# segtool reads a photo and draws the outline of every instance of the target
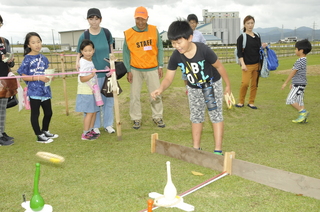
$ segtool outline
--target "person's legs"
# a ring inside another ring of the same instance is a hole
[[[88,131],[92,128],[94,122],[95,114],[97,113],[86,113],[83,120],[83,130],[87,132]]]
[[[43,110],[44,116],[43,115],[42,126],[42,131],[41,129],[42,133],[44,131],[48,131],[53,112],[52,111],[51,99],[47,99],[49,100],[46,100],[42,102],[41,101],[41,106]]]
[[[201,137],[203,125],[203,123],[205,119],[205,107],[206,107],[202,91],[201,89],[197,89],[189,87],[188,88],[188,97],[190,113],[190,120],[192,123],[192,131],[193,147],[197,149],[201,148]]]
[[[113,97],[105,97],[102,93],[101,96],[104,104],[101,107],[100,105],[100,110],[97,112],[95,121],[94,126],[94,128],[99,128],[103,125],[104,128],[108,127],[113,125],[114,117],[114,101]],[[100,87],[103,85],[105,78],[106,77],[101,77],[103,78],[98,78],[98,82]],[[102,112],[102,118],[101,115],[101,110]]]
[[[221,152],[222,148],[222,143],[224,131],[224,122],[220,122],[218,123],[212,123],[212,128],[213,128],[215,144],[215,149],[213,150],[220,150]]]
[[[41,135],[42,133],[40,129],[39,120],[40,110],[41,100],[38,100],[30,98],[30,106],[31,110],[30,117],[32,127],[35,134],[36,135]]]
[[[259,76],[258,67],[259,69],[259,65],[258,63],[256,64],[247,66],[248,70],[249,71],[251,72],[250,93],[249,100],[248,104],[253,105],[256,97],[258,85]]]
[[[0,135],[1,133],[0,137],[2,137],[2,135],[5,131],[5,127],[6,115],[6,108],[8,99],[6,98],[0,98]]]
[[[142,116],[141,109],[140,97],[141,89],[143,81],[143,74],[139,71],[137,71],[133,69],[131,69],[132,77],[131,89],[130,98],[130,114],[131,120],[141,120]]]
[[[159,77],[158,70],[153,71],[145,72],[144,74],[146,81],[147,86],[149,93],[149,94],[155,90],[160,87],[160,82]],[[151,109],[152,111],[152,118],[154,119],[159,118],[163,118],[163,106],[161,97],[160,97],[155,100],[152,99],[150,94]]]
[[[288,95],[286,102],[286,104],[289,104],[299,112],[299,116],[297,119],[293,120],[292,121],[292,122],[297,123],[302,123],[307,122],[307,117],[309,116],[309,112],[305,110],[304,103],[304,96],[305,86],[303,85],[292,85],[291,89]]]
[[[192,123],[192,131],[193,147],[197,149],[199,149],[200,148],[201,138],[202,131],[203,127],[203,123]]]
[[[213,135],[215,144],[214,153],[217,154],[222,154],[222,144],[224,131],[223,112],[222,108],[223,106],[223,92],[222,81],[221,79],[213,83],[214,94],[216,102],[217,108],[217,109],[209,111],[208,112],[210,120],[212,123]]]
[[[245,101],[245,97],[248,89],[251,76],[251,72],[247,71],[242,71],[242,80],[239,93],[239,101],[238,105],[243,105]]]

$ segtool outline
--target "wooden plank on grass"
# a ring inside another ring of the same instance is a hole
[[[320,179],[318,179],[290,172],[269,167],[237,159],[233,159],[232,166],[232,174],[256,182],[275,188],[288,192],[291,192],[296,194],[315,198],[320,200]]]
[[[156,140],[155,145],[156,145],[155,152],[164,155],[182,160],[191,163],[198,165],[215,170],[220,171],[220,172],[223,170],[224,158],[223,156],[218,155],[200,150],[197,150],[191,147],[187,147],[176,144],[171,143],[159,140]]]

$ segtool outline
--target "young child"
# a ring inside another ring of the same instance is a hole
[[[30,32],[25,36],[24,49],[24,59],[21,64],[21,65],[17,71],[20,75],[24,76],[23,79],[26,83],[28,87],[27,95],[28,95],[30,101],[31,113],[31,124],[35,134],[37,137],[37,142],[42,143],[49,143],[53,141],[52,137],[53,138],[57,138],[59,136],[56,134],[51,134],[49,131],[49,125],[52,117],[52,113],[51,98],[52,98],[50,86],[45,86],[45,83],[51,80],[45,76],[45,71],[49,66],[49,62],[47,58],[40,53],[42,46],[42,40],[40,36],[35,32]],[[42,127],[40,130],[39,120],[40,110],[40,106],[42,107],[44,115],[42,122]]]
[[[98,82],[97,81],[94,65],[92,61],[92,57],[95,51],[94,49],[94,45],[92,41],[84,38],[80,46],[81,57],[79,63],[80,67],[78,71],[83,72],[78,75],[78,83],[76,103],[76,112],[84,112],[83,129],[83,133],[81,137],[82,140],[92,140],[97,138],[100,135],[94,131],[94,125],[96,117],[96,113],[100,110],[96,103],[95,98],[91,86]]]
[[[282,89],[284,89],[289,81],[292,79],[292,83],[290,86],[290,91],[286,100],[286,105],[292,105],[295,109],[299,111],[299,117],[291,122],[296,123],[303,123],[307,122],[307,118],[309,114],[309,112],[305,110],[304,105],[304,100],[303,102],[305,88],[307,84],[306,74],[307,70],[307,60],[306,55],[311,51],[312,47],[310,42],[306,39],[296,42],[295,47],[295,53],[298,57],[293,67],[291,72],[286,80],[282,86]]]
[[[177,20],[171,24],[168,30],[168,37],[173,46],[176,50],[171,55],[167,69],[166,75],[159,88],[151,93],[152,98],[156,98],[171,85],[175,75],[177,67],[180,66],[182,73],[186,74],[188,82],[188,94],[190,113],[190,119],[192,123],[192,129],[193,147],[200,150],[201,135],[205,116],[205,109],[207,106],[214,133],[215,146],[214,153],[222,156],[222,143],[224,128],[222,110],[222,104],[223,90],[221,77],[223,79],[226,85],[225,92],[230,94],[231,91],[229,79],[225,69],[215,53],[206,45],[202,43],[192,43],[192,29],[187,21]],[[209,90],[211,90],[210,95],[205,92]]]

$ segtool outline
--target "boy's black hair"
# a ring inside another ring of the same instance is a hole
[[[301,40],[297,42],[296,41],[295,48],[298,48],[296,49],[300,50],[302,49],[304,54],[306,55],[312,50],[312,46],[310,42],[309,43],[308,39],[303,39],[305,40]]]
[[[168,38],[170,41],[175,40],[177,40],[181,38],[188,39],[189,39],[190,35],[193,35],[193,31],[188,22],[185,20],[178,19],[177,21],[172,22],[168,29]]]
[[[30,40],[31,37],[33,36],[37,36],[40,40],[42,43],[42,40],[39,34],[35,32],[30,32],[26,35],[24,45],[24,56],[31,52],[31,48],[28,47]]]
[[[3,20],[0,14],[0,25],[4,24],[3,23]]]
[[[198,19],[196,15],[194,14],[189,14],[187,18],[187,21],[190,22],[192,20],[196,21],[196,23],[198,23]]]

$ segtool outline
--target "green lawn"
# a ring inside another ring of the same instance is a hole
[[[117,141],[117,135],[103,132],[100,138],[95,141],[82,141],[80,137],[82,132],[82,114],[74,112],[77,82],[77,77],[66,77],[69,115],[66,115],[63,82],[62,78],[56,78],[52,85],[54,114],[49,131],[61,135],[52,144],[40,144],[36,142],[29,119],[30,111],[24,110],[19,112],[17,107],[8,109],[6,132],[15,138],[15,145],[7,147],[1,146],[0,211],[7,212],[18,212],[23,211],[20,205],[22,201],[22,194],[26,194],[27,200],[32,197],[35,163],[41,161],[34,155],[39,151],[46,151],[64,156],[66,160],[62,166],[41,162],[41,172],[39,190],[46,203],[51,204],[56,212],[102,211],[113,212],[136,212],[146,208],[149,191],[162,193],[166,182],[166,161],[171,161],[172,179],[179,194],[219,174],[219,172],[162,155],[150,153],[150,139],[152,133],[159,133],[159,139],[185,146],[191,146],[191,133],[187,100],[180,72],[171,86],[163,95],[165,129],[157,128],[152,121],[147,90],[145,84],[142,93],[143,116],[141,129],[133,130],[129,115],[129,97],[130,87],[125,78],[119,81],[124,92],[119,96],[122,127],[122,141]],[[225,131],[223,151],[236,151],[236,158],[320,179],[320,165],[319,160],[320,152],[319,109],[320,75],[309,76],[305,96],[306,109],[310,111],[309,124],[292,124],[291,120],[297,118],[297,112],[290,106],[284,104],[290,88],[281,91],[282,82],[287,78],[287,74],[279,74],[276,70],[267,78],[261,78],[255,104],[260,108],[255,111],[247,107],[227,109],[224,105]],[[280,211],[319,211],[320,201],[315,199],[286,192],[231,175],[223,178],[185,197],[184,202],[195,206],[196,211],[206,212],[217,211]],[[234,96],[238,100],[241,75],[240,67],[232,63],[225,65],[229,75]],[[203,151],[213,152],[213,139],[211,125],[207,117],[202,137],[202,145]],[[290,69],[297,57],[281,58],[279,70]],[[319,55],[308,56],[309,65],[318,64]],[[160,208],[156,211],[182,211],[178,209]],[[194,176],[191,171],[202,172],[204,176]]]

